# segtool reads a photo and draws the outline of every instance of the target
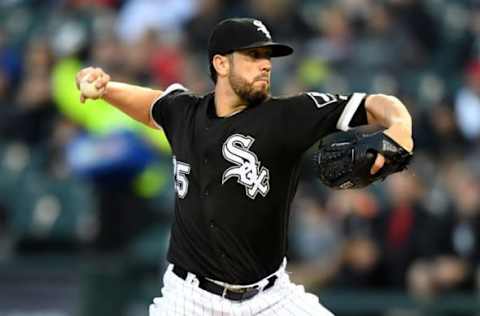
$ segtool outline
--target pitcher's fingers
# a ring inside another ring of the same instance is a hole
[[[106,74],[104,74],[104,75],[97,79],[97,81],[95,83],[96,88],[99,89],[106,87],[106,86],[110,80],[110,76]]]
[[[92,67],[87,67],[82,69],[77,73],[76,78],[77,87],[79,87],[79,84],[82,79],[86,76],[88,75],[92,75],[95,71],[96,70]]]
[[[385,163],[385,158],[382,154],[378,153],[376,159],[371,168],[370,172],[372,175],[377,173],[383,166]]]
[[[98,79],[99,79],[103,78],[106,74],[103,70],[102,68],[96,67],[93,71],[92,73],[91,80],[88,81],[91,82],[92,82]]]
[[[79,71],[76,76],[75,78],[75,82],[78,90],[79,88],[80,90],[80,83],[83,78],[86,74],[85,68],[84,70]]]

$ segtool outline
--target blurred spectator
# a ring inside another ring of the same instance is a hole
[[[4,257],[6,255],[5,252],[5,239],[9,238],[8,237],[9,232],[10,233],[7,228],[7,211],[6,207],[2,204],[0,204],[0,258]]]
[[[391,12],[386,4],[375,3],[370,7],[363,23],[363,27],[357,27],[354,42],[351,50],[352,54],[352,61],[345,74],[354,89],[358,89],[375,92],[380,91],[389,94],[398,94],[400,74],[404,71],[403,67],[410,64],[412,62],[407,50],[399,56],[398,52],[403,50],[411,45],[411,39],[403,28],[397,28]]]
[[[89,58],[88,63],[94,63],[96,67],[100,67],[106,70],[111,72],[116,73],[120,72],[123,63],[125,62],[123,57],[126,53],[122,44],[117,37],[112,34],[105,34],[101,36],[95,37],[91,44],[90,54]]]
[[[8,104],[11,100],[12,90],[10,86],[10,82],[6,72],[4,71],[0,67],[0,111],[2,114],[9,110],[9,104]],[[0,115],[0,119],[2,123],[4,119],[4,115]],[[5,125],[0,123],[0,128],[4,127]]]
[[[429,223],[427,230],[430,241],[430,246],[425,253],[429,255],[423,260],[418,260],[412,266],[409,274],[409,288],[415,294],[421,297],[430,297],[452,291],[465,290],[473,290],[476,285],[475,276],[480,260],[480,197],[478,193],[480,189],[480,183],[478,179],[471,171],[468,166],[460,162],[456,162],[450,166],[446,174],[450,192],[453,198],[454,207],[449,209],[448,213],[442,216],[437,216]]]
[[[414,123],[414,129],[417,151],[424,151],[440,160],[446,158],[451,155],[457,155],[463,152],[466,147],[466,140],[460,131],[456,119],[452,102],[449,100],[445,99],[424,110],[418,114]],[[445,148],[448,148],[448,153],[445,152]]]
[[[366,18],[365,30],[358,32],[359,36],[357,39],[354,51],[355,64],[363,66],[361,70],[372,72],[397,70],[401,62],[406,62],[403,60],[399,63],[397,52],[407,45],[405,39],[405,35],[402,30],[395,27],[392,15],[387,6],[379,4],[375,4],[369,9],[369,14]],[[405,54],[400,57],[405,59]]]
[[[82,7],[87,7],[89,8],[97,6],[98,7],[109,7],[114,8],[118,7],[122,0],[68,0],[69,3],[73,6],[78,8],[84,6]]]
[[[430,219],[430,215],[422,203],[425,195],[425,189],[420,178],[413,176],[413,174],[407,171],[393,176],[386,181],[387,197],[386,207],[379,218],[378,225],[378,239],[382,246],[382,269],[385,276],[385,282],[384,286],[388,288],[405,289],[407,284],[407,272],[412,262],[417,258],[425,254],[428,250],[430,246],[429,239],[431,237],[426,234],[426,227]]]
[[[221,19],[225,18],[225,6],[223,1],[219,0],[198,0],[198,8],[195,14],[189,19],[184,24],[186,48],[191,52],[197,54],[201,54],[204,59],[201,60],[207,64],[208,60],[206,53],[209,33],[204,31],[213,28]]]
[[[47,142],[52,131],[53,125],[57,117],[57,112],[53,103],[50,85],[50,69],[52,65],[52,60],[49,48],[45,40],[35,40],[30,43],[24,57],[23,65],[24,70],[18,91],[14,98],[9,98],[10,82],[6,76],[0,74],[0,83],[0,97],[3,110],[2,121],[1,128],[8,137],[34,145]]]
[[[16,101],[18,107],[17,112],[11,117],[12,133],[20,140],[33,144],[44,142],[48,140],[52,132],[53,125],[57,117],[57,112],[52,102],[49,77],[47,73],[33,72],[27,74],[22,83],[19,90],[18,97]],[[25,126],[29,126],[29,128],[21,128]]]
[[[29,43],[24,57],[23,66],[24,73],[35,72],[46,74],[48,74],[52,67],[54,62],[52,53],[50,47],[46,38],[33,38]]]
[[[340,93],[349,90],[345,78],[351,65],[353,51],[352,30],[347,15],[339,6],[333,6],[323,7],[319,12],[318,16],[314,21],[313,26],[318,30],[318,34],[314,35],[305,46],[305,57],[301,59],[298,70],[299,80],[307,90],[323,89]]]
[[[118,17],[118,33],[122,41],[129,43],[137,41],[148,31],[152,30],[160,33],[164,36],[176,37],[181,29],[182,24],[194,14],[197,9],[197,1],[191,0],[165,0],[161,1],[151,0],[128,0],[122,7]]]
[[[478,141],[480,134],[480,60],[472,60],[469,64],[465,72],[465,81],[463,85],[459,90],[455,102],[455,111],[457,123],[462,134],[469,142],[474,143]]]
[[[293,215],[292,220],[290,236],[291,244],[292,248],[289,256],[289,271],[292,272],[292,279],[308,288],[321,288],[327,286],[336,275],[340,262],[342,250],[342,242],[339,228],[334,218],[323,206],[322,200],[323,196],[311,188],[311,184],[303,183],[299,188],[291,210]]]
[[[352,37],[349,21],[344,11],[337,7],[334,6],[322,9],[319,13],[318,22],[318,27],[320,33],[318,37],[313,37],[309,44],[311,50],[311,54],[328,62],[339,67],[343,63],[347,62],[352,53],[351,49]]]
[[[274,30],[274,37],[280,41],[291,39],[295,39],[297,41],[301,41],[309,38],[313,35],[313,31],[309,25],[299,13],[298,4],[298,0],[249,0],[247,9],[250,13],[249,16],[256,17],[260,19],[270,28]]]
[[[137,38],[130,43],[126,43],[125,48],[124,60],[123,61],[126,73],[134,82],[146,84],[152,81],[152,76],[151,61],[157,45],[157,33],[151,30],[147,30],[145,33],[139,34],[138,38]]]
[[[6,30],[0,26],[0,68],[9,81],[9,85],[11,89],[14,89],[16,86],[21,74],[21,58],[22,54],[18,50],[14,48],[13,44],[9,40],[9,35]]]
[[[439,33],[436,30],[437,26],[431,13],[428,11],[424,2],[417,0],[389,0],[390,10],[395,18],[397,27],[405,30],[409,35],[412,40],[411,45],[408,50],[410,55],[417,61],[418,65],[428,63],[432,57],[436,52],[440,39]]]
[[[186,55],[183,51],[184,47],[180,46],[180,44],[176,45],[163,41],[161,37],[157,42],[156,46],[152,50],[152,55],[147,65],[149,65],[153,76],[152,81],[155,84],[161,87],[167,87],[172,84],[178,82],[185,82],[187,72],[186,69]]]
[[[418,182],[411,175],[403,173],[391,177],[386,183],[386,201],[381,203],[376,197],[367,191],[342,193],[341,199],[334,199],[331,206],[337,213],[342,214],[345,240],[344,247],[344,260],[336,281],[336,286],[342,286],[368,288],[404,288],[406,284],[406,274],[411,262],[425,251],[428,245],[424,231],[428,213],[421,205],[422,189]]]
[[[342,228],[342,233],[344,241],[342,247],[342,259],[340,269],[335,279],[334,286],[341,287],[366,288],[374,288],[382,285],[385,275],[378,273],[381,257],[381,241],[376,234],[376,220],[379,216],[380,206],[379,202],[376,197],[369,192],[364,190],[358,190],[354,191],[344,191],[337,194],[333,194],[328,202],[327,206],[330,211],[334,213]]]

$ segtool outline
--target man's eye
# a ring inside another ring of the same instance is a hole
[[[247,53],[248,55],[249,56],[254,59],[266,58],[270,58],[271,53],[267,52],[252,51]]]

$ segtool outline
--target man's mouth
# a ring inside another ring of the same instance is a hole
[[[254,81],[262,81],[268,83],[269,83],[269,79],[267,78],[258,78]]]

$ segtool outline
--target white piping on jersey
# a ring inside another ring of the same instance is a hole
[[[353,93],[353,94],[348,102],[345,107],[338,121],[336,126],[338,130],[346,131],[350,128],[349,125],[355,113],[362,101],[366,95],[366,93]]]
[[[163,97],[167,95],[172,92],[178,90],[187,91],[189,90],[182,85],[178,83],[174,83],[167,87],[161,95],[155,99],[154,100],[150,106],[150,116],[151,120],[157,128],[162,129],[162,128],[155,120],[153,116],[153,106]]]
[[[311,92],[307,92],[306,94],[313,100],[317,108],[320,108],[332,103],[336,102],[337,100],[336,96],[332,95],[334,94],[327,93]],[[316,97],[320,97],[324,101],[323,103],[319,103],[316,98]]]

